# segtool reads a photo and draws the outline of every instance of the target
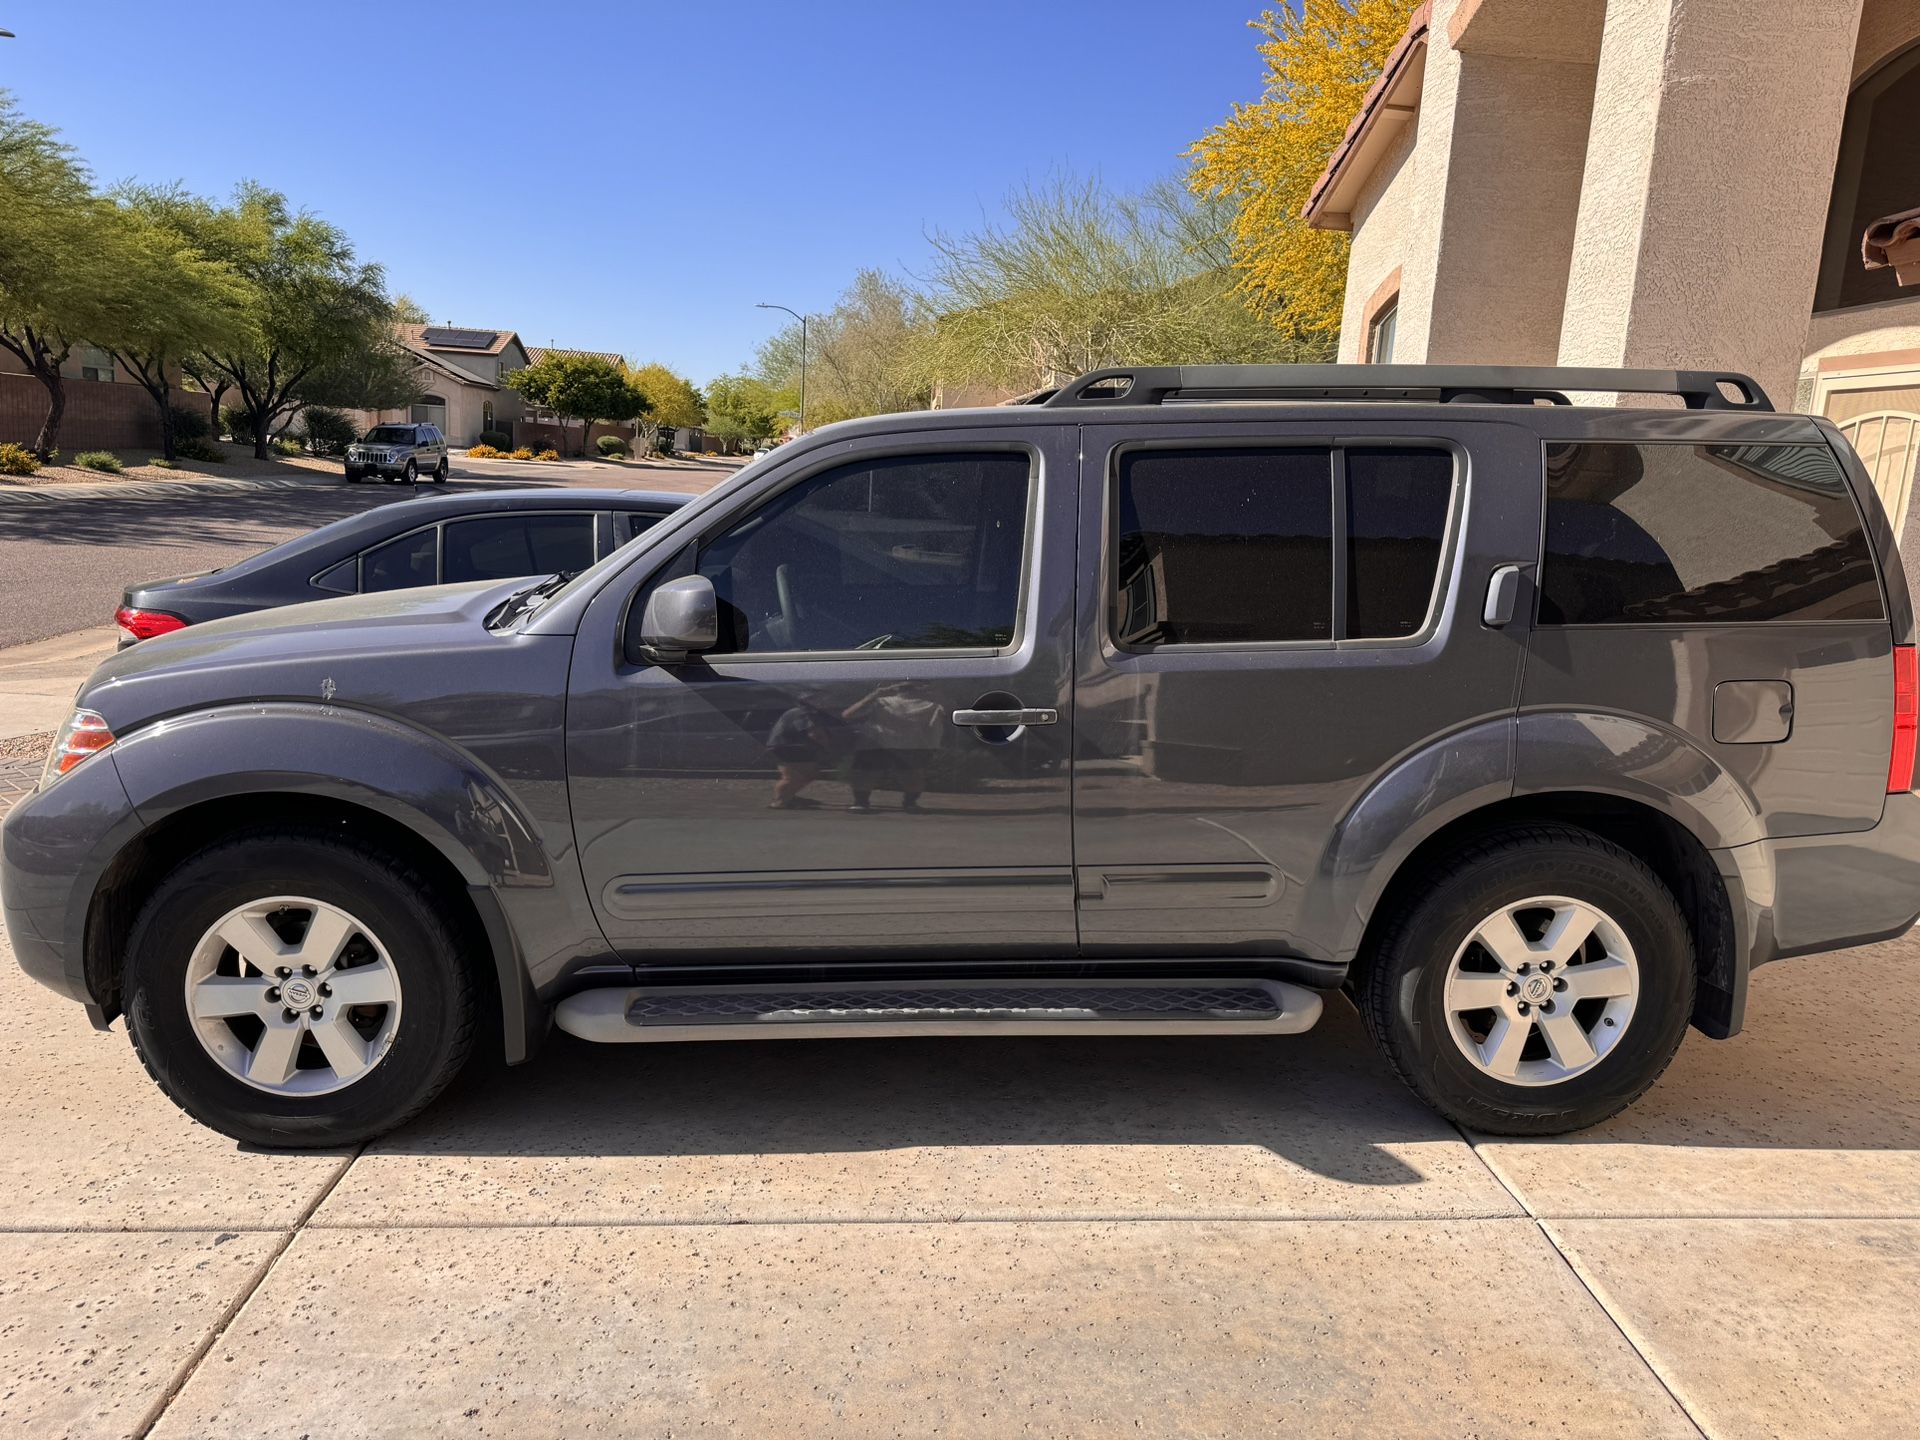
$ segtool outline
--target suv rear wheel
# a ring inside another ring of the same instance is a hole
[[[137,921],[128,946],[126,985],[129,1032],[142,1061],[165,1093],[197,1120],[243,1142],[275,1146],[325,1146],[355,1143],[401,1123],[423,1108],[463,1065],[475,1036],[475,1004],[470,978],[428,882],[399,856],[323,831],[276,829],[240,833],[187,859],[161,882]]]
[[[1493,1134],[1548,1135],[1589,1126],[1626,1108],[1665,1070],[1684,1035],[1694,996],[1694,963],[1689,929],[1673,896],[1646,865],[1600,836],[1569,827],[1540,826],[1477,841],[1429,876],[1423,888],[1390,917],[1361,979],[1358,995],[1368,1026],[1403,1080],[1434,1108],[1462,1125]]]

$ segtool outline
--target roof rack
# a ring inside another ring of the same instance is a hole
[[[1231,400],[1321,401],[1385,401],[1525,405],[1544,403],[1568,405],[1567,391],[1668,394],[1680,397],[1689,409],[1773,411],[1773,405],[1756,380],[1732,371],[1446,365],[1350,365],[1212,365],[1112,367],[1083,374],[1038,403],[1049,406],[1134,405]]]

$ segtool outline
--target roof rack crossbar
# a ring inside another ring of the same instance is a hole
[[[1244,400],[1512,404],[1569,404],[1567,391],[1675,395],[1690,409],[1773,411],[1773,404],[1758,383],[1743,373],[1728,371],[1607,368],[1352,364],[1348,365],[1212,365],[1111,367],[1082,374],[1040,402],[1048,406],[1158,405],[1170,401]]]

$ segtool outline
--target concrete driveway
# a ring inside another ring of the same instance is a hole
[[[412,1127],[353,1154],[249,1153],[184,1119],[152,1087],[119,1030],[103,1036],[1,957],[0,1431],[41,1436],[681,1435],[1393,1435],[1887,1435],[1909,1431],[1920,1362],[1920,1078],[1912,939],[1759,974],[1748,1035],[1721,1045],[1690,1036],[1668,1078],[1628,1116],[1569,1142],[1478,1142],[1430,1116],[1390,1079],[1343,1002],[1312,1035],[1284,1040],[892,1041],[594,1048],[559,1035],[531,1068],[478,1067]]]

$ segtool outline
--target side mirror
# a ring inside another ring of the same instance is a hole
[[[711,649],[719,640],[718,600],[712,583],[706,576],[692,575],[670,580],[656,587],[647,600],[636,634],[629,634],[628,658],[664,665],[682,664],[692,654]]]

